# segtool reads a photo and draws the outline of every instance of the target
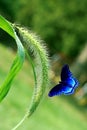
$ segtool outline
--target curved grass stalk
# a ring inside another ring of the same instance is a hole
[[[31,62],[33,69],[35,81],[34,93],[33,94],[31,103],[29,107],[29,109],[22,120],[20,121],[22,122],[18,122],[20,123],[16,125],[18,126],[16,126],[11,130],[16,130],[26,118],[31,116],[36,109],[42,98],[45,91],[45,89],[48,85],[49,81],[48,74],[49,67],[48,56],[46,49],[46,48],[43,44],[42,42],[35,34],[28,30],[24,28],[20,28],[19,26],[13,25],[16,29],[16,31],[18,35],[26,50],[28,58],[29,58],[29,62],[30,61],[29,50],[33,53],[34,59],[35,62],[32,62],[31,60]]]
[[[49,82],[48,78],[49,80],[48,75],[48,66],[49,66],[48,62],[49,64],[48,59],[48,55],[46,49],[46,48],[43,44],[41,40],[33,33],[24,28],[17,27],[17,28],[19,32],[18,32],[20,36],[19,37],[27,51],[27,55],[28,54],[30,53],[28,52],[30,48],[31,53],[32,51],[35,58],[34,69],[35,74],[34,72],[35,78],[35,85],[34,92],[31,105],[29,109],[28,117],[29,116],[30,116],[36,108],[40,101],[42,96],[43,96],[46,86],[48,86],[48,80]]]

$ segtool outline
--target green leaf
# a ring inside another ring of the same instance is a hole
[[[5,31],[11,36],[15,39],[14,31],[11,25],[11,23],[10,23],[4,18],[0,15],[0,28],[1,28]]]
[[[8,74],[3,84],[1,85],[0,90],[0,103],[7,94],[11,86],[11,84],[14,78],[18,72],[21,68],[24,61],[25,55],[24,49],[17,35],[16,34],[16,33],[11,25],[11,23],[9,22],[4,18],[0,15],[0,28],[7,32],[7,33],[15,39],[17,46],[18,49],[17,52],[16,58],[15,58]]]

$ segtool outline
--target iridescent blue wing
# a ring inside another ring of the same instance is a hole
[[[75,88],[78,86],[78,82],[72,79],[68,79],[68,80],[69,81],[61,82],[57,85],[51,89],[48,95],[51,97],[56,96],[58,96],[62,94],[66,95],[70,95],[74,93]]]
[[[72,77],[68,78],[66,81],[62,82],[62,83],[64,87],[63,89],[64,91],[62,92],[66,95],[69,95],[74,93],[74,91],[78,86],[79,83],[76,78]]]
[[[73,94],[79,83],[78,82],[75,78],[68,78],[66,81],[62,82],[61,82],[51,89],[48,95],[51,97],[54,96],[58,96],[62,94],[66,95],[70,95]]]
[[[49,94],[48,94],[50,97],[59,95],[64,94],[65,95],[69,95],[74,93],[75,87],[76,89],[79,83],[75,77],[74,78],[71,72],[70,73],[69,66],[68,65],[64,65],[61,72],[61,82],[50,90]]]
[[[65,81],[69,78],[72,77],[72,74],[69,69],[69,66],[67,64],[63,66],[61,73],[61,81]]]
[[[75,81],[74,84],[69,84],[69,83],[65,85],[64,84],[63,94],[66,95],[70,95],[74,93],[75,89]]]
[[[60,82],[62,83],[60,83],[51,89],[48,95],[48,96],[53,97],[54,96],[58,96],[62,94],[66,95],[70,95],[70,94],[74,93],[74,87],[73,87],[66,83]]]
[[[48,96],[52,97],[53,96],[61,95],[62,93],[63,88],[62,90],[63,86],[63,85],[64,84],[60,83],[59,84],[52,88],[49,93]]]

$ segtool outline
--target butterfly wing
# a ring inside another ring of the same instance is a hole
[[[62,83],[60,83],[51,89],[48,95],[51,97],[56,96],[58,96],[62,94],[66,95],[70,95],[70,94],[74,93],[74,87],[73,87],[66,83],[60,82]]]
[[[62,94],[66,95],[70,95],[74,93],[75,89],[76,87],[77,89],[78,84],[79,84],[77,80],[74,78],[73,79],[71,78],[67,79],[66,81],[62,82],[61,82],[51,89],[48,95],[51,97],[53,96],[57,96]]]
[[[63,86],[65,86],[64,90],[64,94],[67,95],[73,94],[75,89],[77,88],[79,83],[76,78],[72,77],[69,78],[65,81],[63,82]]]
[[[69,69],[69,66],[67,64],[63,66],[61,73],[61,82],[64,84],[65,88],[64,94],[70,95],[70,94],[74,93],[75,87],[76,89],[79,84],[78,80],[75,78]],[[65,84],[66,84],[66,85],[65,86]]]
[[[63,85],[64,84],[60,83],[59,84],[52,88],[49,93],[48,96],[52,97],[53,96],[61,95],[63,90],[62,87],[63,89]]]
[[[78,85],[79,83],[75,77],[73,77],[73,76],[69,69],[69,67],[67,64],[63,66],[61,73],[61,82],[50,90],[49,94],[48,94],[50,97],[60,95],[62,94],[67,95],[73,94],[75,89]]]
[[[61,81],[65,81],[69,78],[72,77],[72,74],[69,69],[69,66],[67,64],[63,66],[61,73]]]

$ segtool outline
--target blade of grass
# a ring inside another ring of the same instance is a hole
[[[21,68],[23,64],[25,56],[24,48],[23,47],[17,35],[16,34],[16,33],[11,25],[11,23],[9,22],[4,18],[0,15],[0,28],[7,32],[7,33],[15,39],[17,45],[18,51],[17,49],[17,54],[15,58],[8,74],[5,80],[1,86],[0,89],[0,103],[2,101],[7,94],[11,86],[11,84],[14,78],[18,72]]]

